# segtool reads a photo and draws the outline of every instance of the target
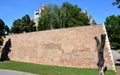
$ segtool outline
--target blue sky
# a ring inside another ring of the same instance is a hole
[[[75,5],[75,4],[79,6],[81,9],[85,10],[87,7],[87,11],[93,18],[97,23],[98,24],[103,24],[105,20],[106,17],[115,14],[113,15],[117,15],[120,14],[120,9],[116,8],[116,6],[113,6],[112,3],[113,2],[116,0],[1,0],[0,3],[0,17],[5,23],[7,25],[10,27],[12,26],[12,24],[14,21],[15,20],[20,18],[26,14],[29,14],[31,18],[34,16],[34,10],[36,10],[40,8],[41,4],[56,4],[60,6],[63,2],[67,1],[72,4]]]

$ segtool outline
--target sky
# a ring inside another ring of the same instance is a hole
[[[77,6],[83,10],[85,10],[89,13],[87,14],[90,14],[96,22],[98,24],[103,24],[105,21],[106,17],[113,15],[119,15],[120,13],[120,9],[119,9],[115,6],[112,5],[112,2],[116,1],[114,0],[0,0],[0,17],[5,23],[5,24],[9,26],[9,28],[11,27],[15,19],[16,20],[22,18],[23,16],[27,14],[32,18],[34,17],[34,11],[39,9],[40,8],[42,4],[58,4],[56,5],[61,6],[63,2],[67,2],[66,1],[74,5],[79,5]]]

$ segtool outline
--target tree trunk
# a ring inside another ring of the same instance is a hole
[[[104,57],[104,49],[106,36],[104,33],[102,36],[101,34],[101,44],[98,38],[96,36],[95,39],[97,44],[98,56],[98,63],[97,64],[99,73],[97,74],[100,75],[104,75],[104,60],[105,62]]]
[[[102,69],[98,68],[99,72],[98,75],[104,75],[104,70],[103,72],[104,68],[105,67],[100,68]]]

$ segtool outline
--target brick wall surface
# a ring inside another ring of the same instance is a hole
[[[100,40],[101,34],[106,34],[105,30],[103,29],[103,25],[97,25],[95,26],[91,26],[75,27],[64,29],[49,30],[45,31],[28,33],[18,34],[11,35],[7,36],[5,40],[11,39],[11,51],[9,54],[9,56],[10,60],[26,62],[42,64],[49,65],[65,66],[69,67],[88,68],[97,68],[97,63],[98,59],[97,54],[96,42],[94,38],[95,37],[99,38]],[[113,63],[111,59],[112,57],[110,56],[109,49],[106,43],[104,51],[105,61],[105,67],[106,65],[108,69],[113,69]],[[107,44],[107,41],[106,42]]]

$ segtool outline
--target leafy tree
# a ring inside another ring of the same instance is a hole
[[[120,0],[114,0],[116,1],[111,4],[118,6],[116,7],[120,8]]]
[[[11,33],[22,33],[23,31],[21,21],[21,19],[18,19],[14,21],[13,24],[12,28],[11,29]]]
[[[47,7],[42,11],[41,16],[39,20],[39,24],[38,29],[40,30],[44,30],[55,29],[60,27],[59,24],[59,17],[58,12],[59,14],[59,9],[57,5],[47,5],[49,6],[45,6]]]
[[[76,26],[89,25],[89,21],[88,16],[87,14],[82,12],[80,8],[76,5],[73,5],[67,2],[63,3],[61,7],[59,7],[56,5],[51,5],[45,6],[47,7],[43,10],[42,11],[41,16],[40,14],[41,18],[40,16],[39,21],[38,30],[46,30],[59,28],[63,28],[72,27]]]
[[[79,9],[77,5],[73,6],[73,5],[67,2],[63,3],[63,4],[61,8],[63,10],[63,14],[62,12],[63,16],[64,22],[63,20],[64,23],[62,24],[65,24],[65,27],[71,27],[75,26],[88,25],[89,23],[88,17],[87,14],[82,12],[80,8]]]
[[[5,36],[7,31],[7,34],[9,34],[9,29],[7,25],[6,26],[2,19],[0,19],[0,45],[4,44],[3,43],[3,39]]]
[[[21,21],[22,23],[23,31],[26,32],[30,32],[35,31],[35,25],[34,27],[35,24],[32,20],[31,22],[29,15],[24,15],[26,16],[23,16]]]
[[[105,23],[108,34],[108,36],[112,46],[118,48],[120,48],[120,15],[117,16],[113,15],[108,17],[107,16]]]
[[[26,15],[21,18],[23,19],[18,19],[13,22],[13,26],[11,28],[11,33],[17,33],[30,32],[36,31],[35,27],[35,23],[32,21],[30,19],[29,15]]]

